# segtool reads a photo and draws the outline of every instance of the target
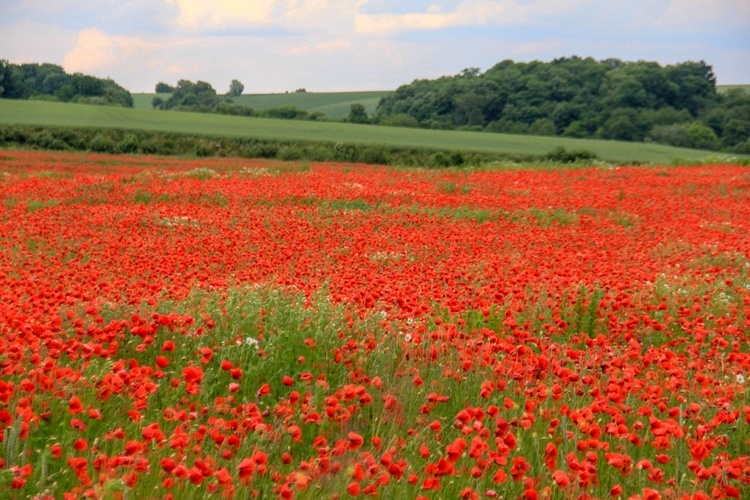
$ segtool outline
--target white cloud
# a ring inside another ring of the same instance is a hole
[[[522,43],[518,45],[512,50],[515,55],[522,55],[522,56],[538,54],[547,54],[555,51],[563,46],[563,43],[559,40],[549,40],[547,41]]]
[[[397,14],[393,13],[367,14],[357,14],[355,20],[357,33],[373,35],[384,35],[396,32],[418,30],[431,30],[454,27],[490,25],[529,25],[570,11],[585,3],[590,3],[591,0],[574,0],[563,2],[552,0],[538,0],[530,2],[522,2],[518,0],[463,0],[452,11],[444,11],[437,6],[429,7],[426,12]]]
[[[75,9],[79,9],[110,8],[123,2],[116,0],[23,0],[17,5],[17,10],[30,10],[35,12],[48,13],[55,13],[66,12]]]
[[[2,50],[1,58],[5,58],[14,63],[46,62],[58,64],[67,51],[76,44],[76,34],[55,26],[34,22],[23,21],[10,24],[0,25],[0,46]]]
[[[146,53],[159,47],[159,45],[152,42],[148,42],[135,37],[110,36],[98,28],[91,27],[79,32],[76,46],[63,57],[62,65],[69,72],[95,72],[122,64],[127,61],[131,64],[136,61],[143,61]]]
[[[255,1],[237,0],[165,0],[166,3],[177,6],[180,12],[176,22],[179,26],[190,30],[203,31],[207,29],[240,29],[245,28],[280,27],[304,31],[312,29],[328,32],[349,31],[359,5],[363,4],[365,0],[259,0]]]
[[[286,52],[291,55],[301,55],[315,53],[331,53],[349,49],[353,46],[350,40],[341,38],[314,43],[306,43],[293,46],[289,48]]]
[[[241,0],[214,0],[210,1],[200,0],[165,0],[169,4],[176,4],[180,12],[178,22],[181,26],[189,28],[226,28],[249,27],[266,25],[272,23],[272,15],[276,1],[270,0],[247,1]]]
[[[692,25],[698,28],[708,23],[729,21],[733,22],[750,23],[750,2],[744,0],[670,0],[665,11],[656,21],[656,25]]]

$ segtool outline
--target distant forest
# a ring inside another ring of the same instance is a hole
[[[501,62],[483,73],[472,67],[456,75],[430,80],[417,80],[401,87],[380,101],[374,120],[382,124],[434,128],[478,130],[505,133],[656,142],[676,146],[750,153],[750,96],[738,88],[721,95],[716,93],[716,80],[711,66],[702,61],[663,66],[655,62],[625,62],[618,59],[596,60],[589,58],[570,57],[544,62],[519,63],[509,60]]]
[[[50,63],[13,64],[0,59],[0,97],[14,99],[29,99],[133,107],[133,101],[131,93],[110,79],[103,79],[79,73],[71,74],[66,73],[62,67]]]

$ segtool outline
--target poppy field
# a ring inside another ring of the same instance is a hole
[[[411,170],[363,165],[299,163],[219,158],[198,160],[0,150],[0,497],[49,499],[204,498],[639,498],[750,498],[750,168],[735,165],[494,170]]]

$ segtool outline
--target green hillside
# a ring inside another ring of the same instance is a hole
[[[335,119],[343,118],[348,115],[352,104],[359,103],[363,105],[368,113],[373,113],[381,98],[391,91],[366,91],[368,92],[298,93],[270,94],[246,94],[233,99],[234,103],[250,107],[257,111],[273,108],[278,108],[286,106],[291,106],[311,112],[323,112],[328,118]],[[144,94],[133,94],[134,107],[138,109],[151,109],[151,101],[157,94],[166,101],[170,94],[142,93]]]
[[[600,158],[613,161],[669,162],[677,157],[687,160],[695,160],[716,154],[711,152],[652,144],[553,137],[523,136],[476,132],[427,130],[328,122],[301,121],[235,117],[221,115],[180,112],[157,112],[153,110],[30,101],[0,99],[0,125],[31,125],[65,127],[104,128],[166,132],[265,140],[357,143],[362,144],[378,143],[400,148],[410,148],[527,155],[542,155],[560,145],[568,149],[587,149],[597,154]]]
[[[717,85],[717,92],[722,94],[734,89],[741,89],[745,92],[750,95],[750,84],[744,84],[742,85]]]
[[[137,109],[151,109],[152,107],[151,103],[154,97],[158,96],[165,100],[169,98],[170,94],[166,93],[158,93],[160,94],[152,93],[132,93],[133,103],[133,107]]]

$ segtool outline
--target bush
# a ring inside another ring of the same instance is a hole
[[[691,142],[691,138],[686,129],[685,125],[681,124],[676,124],[674,125],[658,125],[653,128],[649,134],[649,138],[655,142],[678,147],[690,147]]]
[[[517,157],[485,153],[467,153],[462,151],[440,152],[424,149],[400,149],[382,144],[370,144],[303,142],[290,143],[232,138],[212,138],[201,136],[147,131],[97,130],[82,128],[56,127],[0,126],[0,144],[25,145],[47,149],[70,149],[82,151],[86,150],[104,153],[139,152],[146,154],[212,156],[239,156],[249,158],[277,158],[287,160],[364,162],[372,164],[396,164],[404,166],[426,167],[435,166],[445,167],[496,162],[510,159],[517,162],[529,162],[540,158],[529,156]]]
[[[334,144],[334,159],[338,161],[342,161],[353,162],[358,159],[358,149],[356,145],[349,143],[339,143]]]
[[[432,161],[432,165],[436,167],[445,168],[450,167],[452,164],[450,158],[446,153],[442,152],[438,152],[433,156]]]
[[[515,122],[508,119],[502,119],[489,123],[485,129],[490,132],[519,135],[523,135],[529,133],[529,128],[526,124],[519,122]]]
[[[67,144],[63,141],[55,137],[50,131],[45,130],[32,137],[30,143],[39,148],[51,150],[65,150],[69,149]]]
[[[89,148],[91,151],[103,153],[119,153],[118,148],[116,143],[111,139],[99,133],[97,133],[91,140],[89,144]]]
[[[203,142],[198,142],[195,147],[194,154],[199,157],[205,157],[212,156],[213,152],[211,148],[207,144]]]
[[[385,126],[408,127],[414,128],[419,127],[419,122],[413,117],[407,114],[400,114],[385,116],[381,117],[378,123]]]
[[[303,158],[304,156],[302,149],[299,147],[291,145],[284,145],[277,151],[277,158],[281,160],[288,161],[297,161]]]
[[[253,157],[264,158],[276,158],[278,153],[279,147],[278,145],[266,143],[257,144],[252,150],[253,152]]]
[[[573,163],[581,161],[589,161],[598,159],[597,155],[589,150],[581,149],[567,151],[563,146],[559,146],[547,153],[543,158],[544,160],[562,163]]]
[[[731,147],[735,146],[749,139],[750,139],[750,121],[731,119],[724,128],[722,138],[725,145]]]
[[[129,134],[119,143],[119,149],[124,153],[137,153],[140,148],[140,144],[139,140],[137,136],[133,134]]]
[[[747,140],[736,145],[731,149],[732,152],[738,154],[750,154],[750,139]]]
[[[699,149],[705,149],[714,150],[719,148],[719,140],[715,132],[711,128],[706,126],[699,122],[693,122],[686,127],[686,131],[691,139],[691,147]]]
[[[463,165],[465,163],[465,159],[463,153],[460,151],[455,151],[451,153],[450,152],[449,158],[452,165],[457,166]]]
[[[359,160],[365,163],[374,164],[390,164],[390,156],[387,148],[385,145],[377,144],[374,144],[363,147],[359,155]]]
[[[142,153],[147,154],[157,154],[161,153],[164,154],[160,148],[159,144],[154,140],[150,139],[144,141],[140,143],[140,149]]]
[[[528,131],[529,135],[546,136],[552,136],[556,135],[556,128],[553,122],[550,119],[545,118],[536,120],[529,126]]]
[[[589,136],[589,132],[581,121],[573,121],[563,131],[562,135],[566,137],[579,138],[585,138]]]

